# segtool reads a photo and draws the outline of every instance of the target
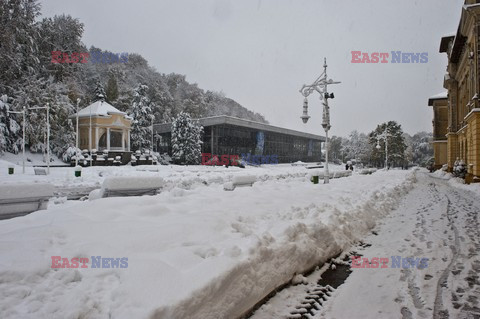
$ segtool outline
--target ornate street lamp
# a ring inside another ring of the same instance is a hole
[[[327,85],[342,83],[331,79],[327,79],[327,68],[326,59],[325,57],[323,68],[324,66],[324,71],[312,84],[308,85],[304,84],[300,90],[300,92],[304,97],[302,121],[306,124],[310,117],[308,114],[308,101],[307,97],[315,91],[319,93],[319,97],[322,102],[323,100],[323,107],[322,126],[325,131],[325,172],[324,183],[327,184],[329,183],[328,154],[328,132],[331,128],[330,121],[330,116],[328,103],[328,99],[334,99],[334,93],[328,93]]]
[[[388,170],[388,137],[389,137],[393,136],[389,133],[388,132],[388,127],[386,126],[384,131],[383,133],[378,135],[377,138],[377,143],[376,148],[378,151],[381,147],[379,143],[380,138],[381,139],[384,139],[385,143],[385,170]]]

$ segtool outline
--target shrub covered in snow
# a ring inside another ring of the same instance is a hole
[[[455,177],[464,178],[467,172],[467,167],[464,161],[462,160],[459,160],[455,161],[453,169],[453,174]]]
[[[76,154],[79,154],[80,156],[81,152],[80,149],[71,146],[67,148],[67,150],[63,153],[62,158],[62,160],[65,162],[69,162],[73,159],[72,158],[74,159]]]

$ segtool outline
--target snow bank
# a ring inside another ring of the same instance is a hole
[[[405,171],[389,171],[366,176],[357,175],[347,178],[333,180],[327,185],[310,183],[304,172],[301,178],[258,180],[252,187],[240,188],[234,192],[224,192],[222,185],[184,189],[176,186],[153,197],[107,198],[101,201],[79,202],[74,205],[56,205],[41,214],[37,213],[0,223],[0,312],[3,318],[36,318],[40,317],[61,318],[234,318],[240,316],[273,289],[336,254],[373,227],[378,219],[396,206],[398,199],[410,189],[414,179],[413,173]],[[105,268],[51,269],[51,256],[61,256],[66,258],[99,256],[115,258],[128,257],[128,268],[120,269]],[[258,169],[257,176],[263,176],[266,170]]]

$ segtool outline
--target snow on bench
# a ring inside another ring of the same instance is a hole
[[[341,170],[339,171],[333,171],[333,175],[331,171],[330,173],[330,177],[333,178],[338,178],[347,177],[352,175],[352,171],[350,170]]]
[[[364,175],[368,175],[373,173],[377,171],[377,169],[375,168],[365,168],[367,169],[363,169],[359,171],[359,174]]]
[[[21,214],[25,214],[40,210],[46,209],[50,198],[53,197],[54,191],[54,186],[47,183],[8,183],[0,185],[0,216],[3,217],[9,216],[13,217]]]
[[[232,191],[237,187],[253,186],[253,185],[256,181],[256,176],[250,175],[241,175],[239,176],[234,176],[232,180],[232,182],[228,182],[224,184],[224,190],[231,191]]]
[[[116,197],[133,196],[152,195],[156,195],[158,191],[164,184],[163,178],[159,177],[151,176],[137,177],[121,176],[123,177],[110,177],[106,178],[99,193],[93,197]]]
[[[352,171],[350,170],[341,170],[337,171],[329,171],[329,178],[334,179],[334,178],[338,178],[347,177],[352,175]],[[306,176],[310,179],[308,180],[310,180],[312,176],[317,176],[320,178],[318,179],[323,179],[325,175],[324,171],[312,171],[311,173]]]
[[[47,173],[45,169],[43,168],[34,167],[34,171],[35,175],[47,175]]]

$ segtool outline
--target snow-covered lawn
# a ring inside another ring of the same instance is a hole
[[[155,175],[174,182],[159,195],[151,197],[109,198],[83,202],[78,201],[49,206],[48,210],[9,220],[0,221],[0,312],[2,318],[233,318],[242,314],[273,289],[291,279],[295,274],[311,268],[344,249],[374,226],[378,218],[388,213],[412,186],[414,180],[413,171],[380,171],[372,175],[359,175],[330,181],[329,185],[314,185],[309,180],[305,168],[279,165],[274,167],[241,169],[235,168],[190,167],[186,168],[159,166],[160,172],[144,172],[126,167],[85,169],[82,177],[84,184],[94,178],[98,184],[105,176],[122,175]],[[232,192],[223,191],[223,183],[238,174],[255,174],[259,180],[253,187],[239,188]],[[52,256],[89,259],[88,268],[51,269]],[[128,258],[128,268],[92,268],[92,255],[107,258]],[[65,168],[47,178],[58,184],[74,181],[73,169]],[[40,177],[29,175],[22,178],[31,181]]]
[[[303,166],[293,166],[289,164],[250,166],[244,169],[232,166],[228,168],[221,166],[184,166],[172,165],[140,166],[98,166],[82,168],[82,176],[79,178],[75,176],[73,167],[57,167],[51,168],[51,174],[47,176],[34,174],[33,166],[26,166],[26,173],[22,175],[22,166],[13,164],[20,157],[16,156],[12,161],[5,161],[0,156],[0,173],[1,183],[10,182],[49,182],[53,184],[59,189],[64,189],[87,187],[93,187],[100,188],[105,178],[115,176],[160,176],[166,181],[168,190],[176,186],[187,189],[214,184],[222,184],[230,181],[236,176],[249,174],[256,176],[257,180],[264,181],[271,179],[303,178],[315,172],[323,172],[323,169],[307,169]],[[344,170],[343,166],[330,164],[330,171]],[[13,165],[16,173],[8,176],[8,168]]]

